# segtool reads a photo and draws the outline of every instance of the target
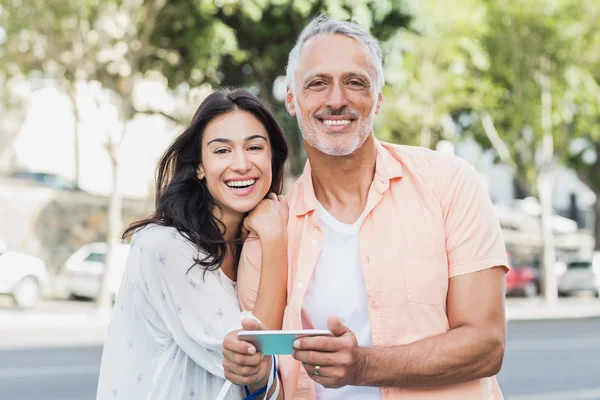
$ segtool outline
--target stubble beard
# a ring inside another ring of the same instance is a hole
[[[374,117],[374,109],[366,119],[360,120],[354,132],[339,133],[335,132],[318,132],[314,125],[311,117],[307,118],[303,117],[298,103],[296,102],[295,108],[298,110],[297,117],[297,121],[301,131],[304,141],[311,147],[326,155],[333,156],[347,156],[353,153],[363,145],[372,130]],[[354,135],[348,143],[341,143],[338,145],[328,143],[323,137],[328,135],[335,137],[341,137],[347,135]]]

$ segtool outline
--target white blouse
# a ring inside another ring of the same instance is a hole
[[[241,327],[240,320],[241,314],[235,285],[220,269],[205,272],[199,265],[192,267],[198,250],[174,228],[150,225],[134,234],[120,290],[118,294],[104,347],[97,396],[98,400],[120,399],[133,400],[212,400],[217,398],[225,381],[222,363],[222,343],[226,334]],[[242,389],[234,384],[229,390],[225,399],[242,399]]]

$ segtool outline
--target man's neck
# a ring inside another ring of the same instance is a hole
[[[312,172],[312,180],[316,198],[328,212],[341,222],[350,224],[356,221],[362,213],[366,205],[368,193],[374,176],[377,153],[374,136],[370,135],[362,146],[354,153],[347,156],[329,156],[307,147],[307,152]]]

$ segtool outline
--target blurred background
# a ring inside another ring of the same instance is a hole
[[[201,101],[214,89],[225,86],[244,87],[269,102],[285,129],[293,152],[287,171],[287,188],[301,172],[306,159],[297,125],[283,107],[286,58],[303,26],[318,13],[357,22],[370,30],[383,44],[385,79],[383,112],[377,117],[375,132],[379,140],[427,147],[466,158],[480,173],[503,229],[512,268],[507,277],[508,348],[499,380],[507,399],[600,399],[600,83],[600,3],[596,0],[456,0],[449,2],[427,0],[0,0],[0,365],[0,399],[94,399],[103,338],[128,251],[119,238],[125,226],[153,211],[154,173],[158,158],[174,137],[182,132]]]

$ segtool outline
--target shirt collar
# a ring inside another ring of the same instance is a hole
[[[403,169],[401,161],[394,155],[395,151],[389,144],[383,143],[375,139],[375,143],[377,152],[376,163],[376,168],[374,180],[382,193],[389,187],[389,180],[402,177],[403,173]],[[301,216],[315,210],[317,206],[317,200],[314,191],[311,172],[311,167],[307,160],[303,173],[300,178],[300,183],[299,188],[301,192],[297,204],[295,212],[295,216]]]

